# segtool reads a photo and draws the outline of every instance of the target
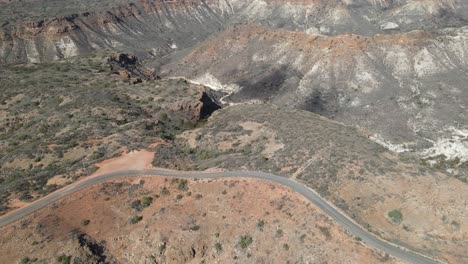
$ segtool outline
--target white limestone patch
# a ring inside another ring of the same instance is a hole
[[[352,99],[349,103],[349,105],[353,107],[357,107],[361,105],[361,102],[359,98],[356,98]]]
[[[113,23],[109,23],[106,27],[107,32],[112,34],[115,35],[121,35],[125,33],[118,27],[118,26]]]
[[[172,48],[170,49],[178,49],[178,45],[177,47],[176,43],[172,43],[170,47]]]
[[[350,83],[349,86],[355,89],[358,89],[364,93],[370,93],[374,91],[379,88],[380,84],[379,77],[378,78],[379,73],[375,71],[374,67],[362,58],[357,58],[357,62],[354,71],[354,77]]]
[[[435,157],[443,155],[449,160],[453,160],[458,158],[462,162],[468,161],[468,129],[458,129],[451,126],[447,131],[451,134],[450,137],[441,138],[434,142],[434,146],[430,148],[425,150],[421,153],[422,157],[427,158]]]
[[[405,49],[399,47],[395,47],[390,50],[386,50],[386,56],[384,61],[387,67],[391,67],[392,69],[392,76],[395,78],[399,79],[401,82],[401,77],[407,77],[411,76],[412,72],[412,66],[409,59]]]
[[[429,49],[425,48],[419,52],[418,53],[414,58],[415,62],[414,66],[414,70],[418,77],[422,77],[432,75],[439,72],[441,67],[437,65],[432,55],[428,50]]]
[[[398,144],[394,144],[389,141],[379,134],[375,134],[370,136],[369,135],[369,139],[386,148],[391,151],[398,153],[402,153],[411,150],[407,147],[408,143]]]
[[[433,143],[432,147],[417,151],[416,155],[424,159],[434,158],[440,156],[445,156],[446,160],[454,160],[459,159],[460,163],[468,161],[468,129],[459,129],[451,127],[446,130],[446,133],[450,133],[450,135],[446,137],[440,138],[435,141],[425,139]],[[414,151],[411,147],[414,143],[409,142],[401,144],[394,144],[379,134],[375,134],[368,137],[373,141],[393,152],[400,153]]]
[[[196,78],[192,80],[193,83],[203,85],[208,87],[213,90],[218,91],[229,92],[227,93],[235,92],[240,90],[240,86],[235,84],[231,84],[227,85],[222,84],[216,77],[209,73],[205,73],[205,74]]]
[[[260,0],[255,0],[251,1],[247,8],[245,10],[245,14],[247,19],[251,20],[255,20],[259,18],[267,18],[269,15],[269,10],[268,5],[269,4],[264,1]]]
[[[305,33],[315,35],[321,34],[321,32],[319,28],[313,26],[308,28],[305,31]]]
[[[40,56],[35,44],[34,41],[28,41],[25,46],[26,55],[28,62],[35,63],[41,62],[40,61]]]
[[[332,11],[331,18],[331,22],[335,24],[344,24],[348,22],[351,17],[347,9],[343,8],[337,8]]]
[[[104,39],[104,41],[106,44],[107,45],[114,48],[123,47],[124,45],[120,42],[110,39]]]
[[[65,58],[73,57],[78,55],[78,48],[77,46],[71,38],[67,36],[65,36],[55,43],[55,45],[57,49],[63,56]]]
[[[268,55],[263,53],[264,52],[259,52],[255,53],[252,57],[252,61],[255,62],[260,62],[267,61],[268,57],[269,57]]]
[[[205,86],[213,90],[218,91],[222,91],[227,93],[227,95],[221,98],[220,101],[222,103],[226,103],[224,99],[234,93],[240,90],[241,88],[239,85],[235,84],[229,84],[225,85],[219,81],[216,77],[209,73],[205,73],[205,74],[192,80],[187,80],[191,83]],[[233,103],[229,103],[229,105],[234,105]],[[172,77],[175,78],[177,77]]]
[[[319,29],[320,33],[326,35],[330,34],[330,28],[325,26],[321,26]]]
[[[383,24],[380,26],[380,29],[385,31],[390,30],[396,30],[400,28],[400,26],[396,23],[392,22],[388,22]]]

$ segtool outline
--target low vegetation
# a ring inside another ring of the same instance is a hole
[[[245,236],[241,236],[239,242],[239,246],[243,249],[245,249],[249,247],[253,242],[253,238],[249,235],[243,235]]]
[[[215,245],[216,254],[217,252],[218,254],[222,252],[223,250],[223,248],[221,244],[222,243],[216,242]]]
[[[96,168],[93,164],[108,158],[120,155],[123,147],[129,150],[146,148],[157,139],[173,140],[176,135],[197,125],[196,113],[189,109],[181,110],[177,105],[199,104],[200,87],[178,80],[155,80],[133,84],[110,72],[106,57],[97,55],[90,57],[73,59],[69,61],[29,65],[6,66],[0,68],[1,81],[0,86],[0,146],[0,183],[2,187],[0,191],[0,212],[7,210],[6,202],[10,194],[17,194],[21,200],[31,200],[56,190],[59,186],[48,180],[57,175],[67,175],[67,180],[72,181],[78,177],[91,174]],[[180,188],[187,188],[186,181],[180,181]]]
[[[59,264],[70,264],[71,262],[71,256],[62,255],[58,257],[57,260]]]
[[[391,220],[392,222],[396,224],[400,224],[402,222],[403,218],[403,216],[400,210],[396,209],[389,212],[388,211],[388,216]]]
[[[265,224],[264,220],[259,220],[257,223],[257,227],[260,231],[264,231],[263,230]]]
[[[129,219],[129,223],[131,224],[135,224],[141,221],[143,218],[142,216],[133,216]]]

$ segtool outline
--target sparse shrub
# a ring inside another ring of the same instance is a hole
[[[331,236],[329,229],[326,227],[318,227],[319,229],[322,233],[323,234],[327,237],[325,238],[330,238]]]
[[[306,234],[302,234],[299,239],[300,239],[300,242],[303,243],[304,243],[306,236]]]
[[[71,262],[71,256],[62,255],[58,257],[57,260],[60,264],[70,264]]]
[[[198,160],[206,160],[214,157],[218,155],[217,154],[215,151],[207,150],[200,150],[195,154],[195,158]]]
[[[141,204],[145,207],[147,207],[151,205],[153,199],[151,197],[147,196],[142,196],[141,200]]]
[[[392,222],[396,224],[400,224],[402,222],[403,216],[400,210],[399,210],[396,209],[389,212],[388,213],[388,217],[390,218]]]
[[[163,113],[163,112],[159,114],[159,120],[163,122],[167,122],[169,119],[168,115],[166,114],[168,113]]]
[[[183,179],[179,181],[178,184],[178,190],[183,191],[188,190],[188,181],[185,179]]]
[[[193,226],[189,229],[193,231],[198,231],[200,228],[200,226],[196,225],[194,226]]]
[[[290,248],[288,244],[284,243],[286,244],[283,244],[283,249],[285,250],[289,250],[289,248]]]
[[[182,194],[178,194],[176,197],[177,200],[181,200],[183,197],[183,195]]]
[[[82,221],[82,225],[85,226],[89,225],[90,224],[90,220],[88,219],[86,219]]]
[[[201,199],[203,196],[204,195],[198,194],[196,195],[196,199]]]
[[[251,236],[247,235],[243,236],[241,236],[239,242],[239,246],[243,249],[245,249],[253,243],[253,240]]]
[[[31,264],[36,262],[38,260],[36,259],[30,259],[29,257],[25,257],[21,259],[19,263],[20,264]]]
[[[161,191],[161,195],[169,195],[170,194],[169,190],[165,187],[163,187],[163,189]]]
[[[141,211],[143,210],[143,206],[140,200],[135,200],[131,202],[130,206],[131,208],[136,210],[137,211]]]
[[[161,242],[158,248],[159,252],[160,255],[162,255],[166,249],[166,243],[162,242],[162,244]]]
[[[257,223],[257,228],[261,231],[263,231],[264,226],[265,222],[263,220],[259,220]]]
[[[453,220],[452,222],[451,220],[451,224],[453,228],[458,230],[460,227],[460,223],[456,222],[458,221]]]
[[[142,216],[133,216],[129,219],[129,223],[131,224],[135,224],[141,221],[143,218]]]
[[[276,236],[279,237],[283,236],[283,230],[281,229],[277,229],[276,232]]]
[[[216,242],[215,245],[215,249],[217,253],[223,252],[222,251],[223,249],[221,244],[218,242]]]

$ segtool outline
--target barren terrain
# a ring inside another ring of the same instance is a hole
[[[99,260],[123,263],[171,263],[230,262],[243,263],[248,262],[271,263],[299,262],[330,263],[396,263],[395,260],[371,250],[346,233],[318,209],[290,190],[277,185],[256,180],[202,180],[198,181],[148,177],[116,180],[92,187],[68,197],[24,219],[19,223],[4,227],[0,236],[0,258],[12,262],[27,258],[37,259],[37,263],[51,263],[61,256],[83,263],[95,263]],[[148,199],[151,205],[141,205]],[[132,222],[133,217],[138,217],[138,221]]]

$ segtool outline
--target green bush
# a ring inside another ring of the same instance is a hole
[[[178,189],[182,191],[184,191],[188,189],[188,181],[184,179],[183,179],[179,181],[178,185]]]
[[[169,190],[165,187],[163,187],[163,189],[161,191],[161,195],[169,195],[170,194]]]
[[[239,242],[239,246],[243,249],[245,249],[253,243],[253,240],[251,236],[247,235],[243,236],[241,236]]]
[[[131,202],[130,206],[131,208],[136,210],[137,211],[141,211],[143,210],[143,206],[140,200],[135,200]]]
[[[89,225],[90,224],[90,220],[88,219],[86,219],[82,221],[82,225],[85,226]]]
[[[135,224],[141,221],[143,218],[142,216],[132,216],[129,220],[130,224]]]
[[[283,230],[281,229],[277,229],[276,232],[276,236],[279,237],[283,236]]]
[[[71,256],[62,255],[58,257],[57,260],[60,264],[70,264],[71,262]]]
[[[147,207],[151,205],[153,199],[151,197],[147,196],[142,196],[141,200],[141,204],[145,207]]]
[[[264,226],[265,222],[263,220],[259,220],[257,223],[257,226],[260,231],[263,231]]]
[[[399,224],[402,222],[403,216],[400,210],[399,210],[396,209],[389,212],[388,211],[388,216],[394,223]]]
[[[215,249],[217,253],[223,252],[222,251],[223,249],[221,244],[218,242],[216,242],[215,245]]]
[[[319,227],[319,229],[322,233],[323,234],[328,238],[332,237],[331,236],[329,229],[326,227]]]
[[[21,259],[19,263],[22,264],[31,264],[36,263],[37,259],[38,258],[31,259],[28,257],[23,257],[25,258]]]

